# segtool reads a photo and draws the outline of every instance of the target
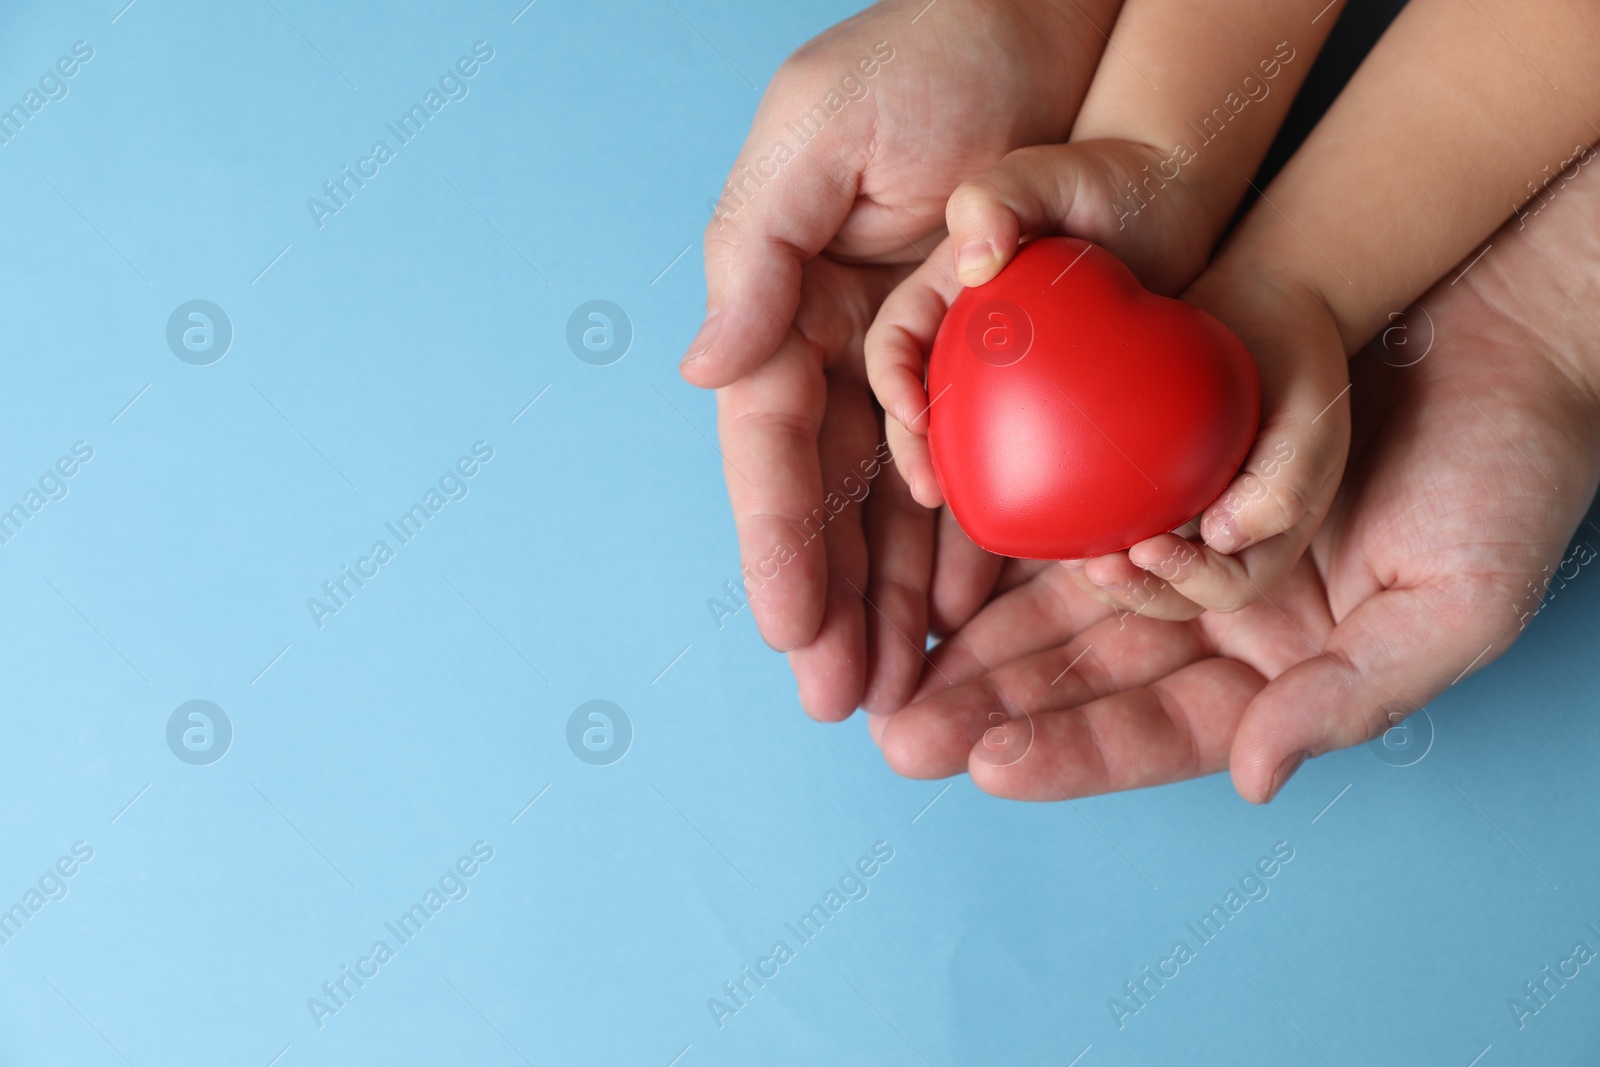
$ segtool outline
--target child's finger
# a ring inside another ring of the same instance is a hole
[[[913,433],[926,435],[931,404],[924,385],[927,358],[942,321],[961,286],[954,281],[949,240],[940,243],[926,261],[902,281],[884,301],[865,336],[864,349],[869,384],[885,412]]]
[[[1300,378],[1272,391],[1279,394],[1240,473],[1201,517],[1200,532],[1205,542],[1219,553],[1231,555],[1294,529],[1307,515],[1316,513],[1330,502],[1348,449],[1349,403],[1343,394],[1348,385],[1342,353],[1326,374],[1317,374],[1310,359],[1294,372]],[[1271,403],[1264,375],[1264,407]]]
[[[944,502],[932,464],[931,451],[926,437],[913,434],[893,418],[885,418],[885,435],[896,468],[909,487],[909,493],[916,502],[926,508],[939,508]]]
[[[1320,387],[1300,388],[1305,395],[1289,402],[1265,425],[1243,473],[1202,518],[1201,531],[1206,545],[1198,564],[1169,583],[1182,594],[1211,610],[1233,611],[1264,596],[1282,581],[1310,542],[1332,503],[1347,456],[1349,433],[1349,404],[1329,382]],[[1342,359],[1336,369],[1345,370]]]
[[[926,261],[902,281],[884,301],[865,337],[864,349],[868,380],[886,415],[886,436],[897,466],[916,500],[926,507],[939,507],[944,502],[935,478],[926,435],[932,408],[939,398],[929,398],[923,384],[926,361],[943,318],[961,287],[954,280],[950,265],[950,245],[942,241]]]
[[[928,399],[924,384],[924,368],[929,347],[907,330],[901,321],[887,320],[881,312],[866,335],[865,348],[868,379],[876,399],[889,418],[912,432],[927,434]]]
[[[1263,420],[1259,434],[1239,474],[1200,517],[1201,547],[1195,558],[1182,560],[1169,577],[1162,569],[1178,562],[1169,556],[1174,546],[1164,537],[1152,538],[1129,550],[1130,562],[1164,579],[1177,592],[1209,610],[1234,611],[1268,594],[1285,577],[1311,540],[1332,502],[1349,448],[1348,375],[1342,340],[1325,305],[1312,298],[1282,292],[1258,280],[1206,276],[1191,290],[1190,298],[1234,329],[1252,352],[1261,375]]]
[[[1169,534],[1161,536],[1172,540],[1168,553],[1150,567],[1142,568],[1131,561],[1129,552],[1118,552],[1073,563],[1069,568],[1081,577],[1080,585],[1122,614],[1130,613],[1147,618],[1174,621],[1186,621],[1200,615],[1202,607],[1172,586],[1165,576],[1174,570],[1174,560],[1187,559],[1195,550],[1188,541]]]
[[[1327,505],[1307,511],[1295,527],[1230,556],[1220,553],[1203,543],[1183,542],[1191,547],[1178,560],[1170,546],[1171,535],[1161,535],[1134,546],[1126,554],[1132,565],[1149,571],[1151,576],[1173,574],[1164,579],[1173,594],[1201,609],[1233,613],[1258,599],[1268,599],[1300,557],[1323,519]]]

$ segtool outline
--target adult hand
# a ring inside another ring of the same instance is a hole
[[[841,719],[857,707],[898,707],[916,684],[929,617],[930,575],[941,575],[932,617],[960,620],[988,595],[998,565],[949,528],[935,561],[933,516],[920,512],[891,470],[879,473],[863,515],[858,488],[881,439],[880,415],[870,399],[861,358],[861,340],[883,296],[942,235],[945,200],[962,178],[1019,146],[1066,139],[1117,7],[1115,0],[940,0],[887,0],[819,36],[784,63],[767,90],[706,237],[707,318],[682,365],[684,378],[718,390],[719,432],[753,614],[767,642],[789,653],[807,712],[820,719]]]
[[[1600,469],[1600,179],[1571,182],[1542,214],[1502,228],[1487,254],[1453,283],[1441,283],[1353,362],[1354,440],[1345,479],[1311,551],[1269,598],[1231,614],[1209,613],[1181,623],[1114,611],[1088,592],[1069,568],[1048,565],[986,607],[940,648],[912,704],[893,716],[873,716],[873,733],[893,768],[912,777],[940,777],[968,769],[979,788],[1014,799],[1060,799],[1163,783],[1229,768],[1240,795],[1256,803],[1272,799],[1304,758],[1373,738],[1474,669],[1482,669],[1513,643],[1594,494]]]

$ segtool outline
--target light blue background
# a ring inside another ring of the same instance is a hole
[[[718,630],[705,604],[738,569],[708,396],[681,384],[674,367],[703,305],[699,233],[766,80],[792,47],[851,11],[849,3],[753,4],[730,0],[548,0],[483,3],[468,11],[279,0],[216,4],[110,0],[0,13],[0,99],[10,103],[79,39],[95,56],[0,154],[6,388],[0,420],[0,504],[15,501],[78,439],[95,457],[0,553],[6,754],[0,784],[0,907],[13,902],[80,839],[95,856],[0,952],[0,1062],[11,1064],[949,1064],[1432,1064],[1589,1063],[1600,1040],[1600,966],[1588,967],[1519,1032],[1506,1001],[1600,922],[1600,856],[1594,846],[1600,577],[1586,571],[1555,599],[1509,656],[1431,705],[1437,736],[1424,760],[1396,769],[1362,748],[1314,760],[1270,808],[1245,806],[1224,777],[1072,804],[1025,806],[891,775],[857,721],[828,728],[803,717],[784,660],[763,648],[746,611]],[[304,605],[479,439],[496,451],[469,487],[320,631]],[[480,39],[495,59],[321,231],[304,204]],[[1119,1031],[1107,1005],[1280,840],[1296,851],[1271,886]],[[480,839],[494,860],[320,1030],[306,1005]],[[880,840],[895,857],[721,1030],[706,1006]],[[569,312],[595,297],[623,305],[637,331],[631,352],[607,368],[580,363],[563,340]],[[226,359],[202,369],[178,361],[164,343],[168,314],[193,297],[224,306],[237,333]],[[197,697],[223,706],[236,732],[225,759],[200,768],[176,760],[164,737],[172,709]],[[566,747],[568,714],[597,697],[625,708],[636,735],[622,762],[593,768]]]

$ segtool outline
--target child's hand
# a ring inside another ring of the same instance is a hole
[[[930,402],[923,383],[927,355],[948,307],[963,287],[990,281],[1015,254],[1022,240],[1060,232],[1106,247],[1129,265],[1146,287],[1169,296],[1177,292],[1203,269],[1212,236],[1185,185],[1172,181],[1141,205],[1127,190],[1161,160],[1151,149],[1123,141],[1104,140],[1026,148],[1013,152],[995,166],[957,187],[946,205],[947,239],[886,299],[866,338],[867,371],[873,389],[886,414],[886,433],[897,464],[918,502],[932,508],[944,503],[933,475],[926,439]]]
[[[1154,618],[1188,619],[1205,610],[1235,610],[1263,596],[1289,572],[1325,515],[1342,471],[1348,440],[1347,373],[1342,339],[1329,311],[1311,292],[1274,278],[1269,267],[1223,261],[1184,295],[1238,332],[1256,359],[1263,384],[1262,429],[1244,467],[1229,487],[1201,516],[1199,544],[1171,533],[1153,537],[1125,551],[1074,563],[1075,577],[1107,603]],[[941,320],[962,285],[986,282],[1014,255],[1020,238],[1062,232],[1099,243],[1121,257],[1150,289],[1169,292],[1200,270],[1210,240],[1183,182],[1170,182],[1128,217],[1125,183],[1143,173],[1149,150],[1122,142],[1098,141],[1019,151],[955,192],[947,210],[950,239],[886,300],[866,340],[869,379],[887,414],[888,442],[916,500],[928,507],[942,504],[926,442],[930,402],[922,385],[924,363]]]
[[[1213,314],[1237,333],[1255,357],[1262,383],[1262,415],[1256,442],[1229,487],[1200,515],[1198,543],[1170,533],[1147,539],[1126,551],[1085,562],[1084,577],[1126,609],[1169,619],[1192,618],[1196,606],[1215,611],[1233,611],[1264,597],[1288,575],[1327,515],[1344,470],[1350,439],[1349,377],[1344,342],[1332,313],[1318,295],[1275,274],[1270,265],[1228,263],[1225,257],[1184,293],[1185,300]]]

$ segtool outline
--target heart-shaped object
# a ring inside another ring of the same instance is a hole
[[[1247,348],[1225,325],[1196,307],[1146,291],[1122,262],[1104,248],[1072,238],[1045,238],[1027,244],[993,281],[960,293],[940,326],[928,364],[929,440],[937,481],[958,523],[977,545],[997,554],[1023,558],[1076,559],[1117,551],[1188,522],[1221,493],[1244,460],[1257,432],[1260,410],[1260,378]]]

